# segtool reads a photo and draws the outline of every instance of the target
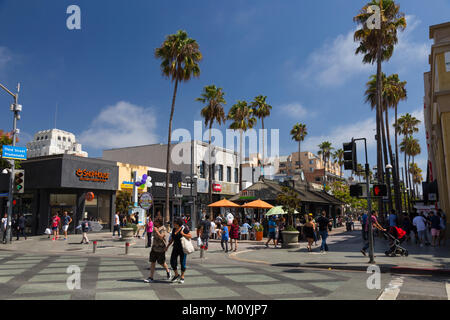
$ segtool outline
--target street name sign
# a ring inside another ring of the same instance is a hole
[[[19,160],[27,160],[27,148],[23,147],[10,146],[4,145],[2,148],[2,158],[6,159]]]

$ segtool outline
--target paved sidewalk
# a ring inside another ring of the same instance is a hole
[[[369,257],[363,255],[360,251],[363,245],[360,225],[356,223],[356,230],[349,232],[338,233],[330,236],[327,240],[330,251],[326,253],[320,253],[320,240],[313,248],[313,252],[309,253],[304,242],[300,244],[297,248],[287,249],[276,249],[272,246],[268,248],[261,246],[248,246],[247,250],[231,254],[231,258],[244,262],[251,262],[283,267],[300,267],[329,269],[356,270],[365,271],[369,265]],[[404,257],[400,256],[394,257],[387,257],[384,252],[388,249],[388,241],[381,238],[376,238],[375,243],[375,262],[380,268],[382,272],[433,274],[439,274],[450,275],[450,245],[443,247],[433,247],[429,246],[421,247],[415,244],[413,239],[408,243],[401,244],[409,251],[409,257]]]

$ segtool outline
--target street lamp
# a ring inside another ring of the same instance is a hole
[[[0,87],[14,98],[14,102],[9,109],[14,113],[13,118],[13,131],[12,144],[15,148],[16,140],[16,136],[19,132],[19,129],[17,129],[17,120],[20,120],[20,116],[19,112],[22,111],[22,106],[18,104],[18,100],[20,89],[20,82],[17,86],[17,93],[15,94],[11,92],[11,91],[1,84],[0,83]],[[11,221],[12,217],[13,197],[14,178],[15,172],[15,164],[14,160],[10,160],[10,165],[11,165],[9,186],[8,201],[8,216],[6,232],[6,241],[11,243]]]

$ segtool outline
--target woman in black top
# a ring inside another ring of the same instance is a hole
[[[312,252],[312,243],[314,242],[315,230],[316,228],[313,217],[311,215],[308,219],[307,223],[305,224],[303,228],[306,239],[307,237],[308,244],[307,248],[309,252]]]
[[[171,256],[170,261],[171,266],[174,271],[174,276],[171,280],[173,283],[179,279],[179,283],[184,283],[184,276],[186,269],[186,255],[183,250],[181,240],[183,236],[189,240],[192,238],[189,228],[184,224],[182,218],[177,218],[174,222],[174,227],[172,231],[171,239],[169,243],[166,248],[166,252],[173,242],[173,248]],[[177,261],[178,257],[180,259],[181,269],[181,277],[177,270]]]

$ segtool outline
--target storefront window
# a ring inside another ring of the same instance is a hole
[[[109,228],[110,222],[110,196],[107,194],[100,194],[98,198],[98,208],[99,214],[98,216],[100,224],[102,224],[104,228]]]
[[[76,206],[76,201],[77,197],[76,194],[50,194],[50,205],[53,206]]]

